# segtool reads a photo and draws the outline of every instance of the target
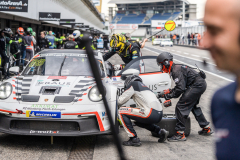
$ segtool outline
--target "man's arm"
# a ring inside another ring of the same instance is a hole
[[[128,89],[119,97],[118,102],[118,106],[122,106],[124,104],[128,101],[129,101],[133,94],[134,94],[134,90],[132,86],[131,85],[129,89]]]
[[[141,44],[141,48],[144,48],[145,47],[145,43],[149,40],[147,39],[148,38],[144,39],[143,43]]]
[[[173,79],[176,85],[172,90],[172,92],[171,93],[166,95],[167,98],[177,98],[185,91],[186,85],[185,79],[183,74],[180,70],[179,72],[173,73],[175,74],[173,78],[175,79]]]
[[[114,51],[111,51],[107,52],[103,57],[104,62],[105,61],[112,57],[116,52]]]

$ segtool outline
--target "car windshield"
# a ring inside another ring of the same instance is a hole
[[[22,74],[23,75],[34,75],[53,76],[92,76],[92,73],[88,58],[85,54],[50,54],[52,55],[47,54],[43,54],[43,55],[37,57],[37,56],[34,57],[24,70]],[[97,63],[101,73],[102,77],[104,77],[104,69],[101,60],[97,60]]]

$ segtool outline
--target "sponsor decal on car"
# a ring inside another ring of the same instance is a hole
[[[108,117],[106,112],[102,112],[102,120],[105,120],[103,119],[108,120]]]
[[[41,85],[48,86],[56,86],[65,87],[69,87],[71,84],[71,82],[56,82],[58,81],[45,82],[42,80],[38,80],[36,84],[36,86],[43,86]]]
[[[23,107],[24,110],[35,110],[39,111],[44,110],[42,111],[47,110],[51,110],[60,111],[67,110],[64,108],[59,107],[59,105],[45,104],[32,104],[32,105],[27,107]]]
[[[54,112],[40,111],[35,111],[27,110],[26,113],[26,117],[30,117],[45,118],[61,118],[61,112]]]
[[[113,77],[113,81],[117,81],[117,79]]]
[[[59,131],[45,130],[47,131],[35,130],[30,130],[30,134],[58,134],[59,132]]]

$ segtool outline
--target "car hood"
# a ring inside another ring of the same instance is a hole
[[[95,83],[94,79],[92,77],[86,76],[40,76],[37,75],[33,76],[22,76],[16,77],[15,84],[15,89],[18,101],[21,102],[42,102],[47,101],[50,103],[73,103],[76,101],[85,94],[86,95],[88,91]]]

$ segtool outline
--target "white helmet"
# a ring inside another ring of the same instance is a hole
[[[72,35],[73,35],[75,39],[79,37],[81,33],[79,30],[75,30]]]

